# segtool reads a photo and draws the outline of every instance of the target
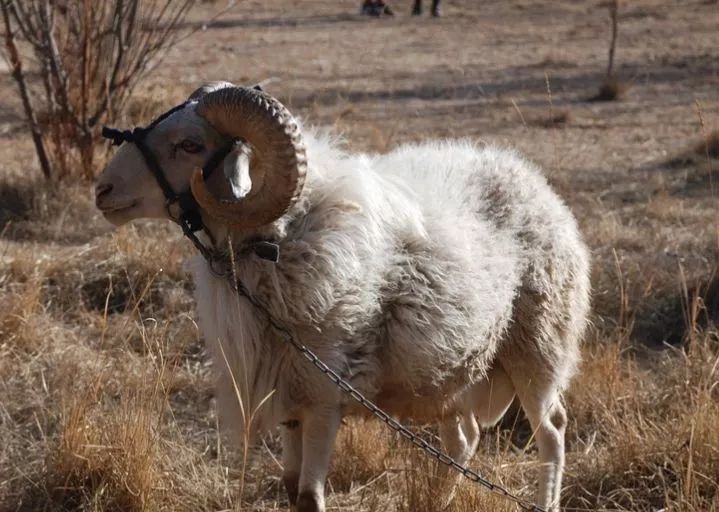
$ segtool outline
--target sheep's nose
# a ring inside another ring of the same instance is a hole
[[[113,188],[113,184],[99,184],[96,186],[95,193],[96,198],[95,201],[97,206],[100,206],[101,201],[105,197],[110,193]]]

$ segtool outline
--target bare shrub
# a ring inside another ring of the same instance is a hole
[[[98,2],[94,0],[67,0],[60,2],[49,0],[0,0],[5,28],[5,53],[23,101],[25,113],[35,138],[36,148],[45,176],[92,178],[100,123],[113,121],[140,80],[159,62],[166,52],[183,34],[178,28],[195,0],[119,0],[115,2]],[[40,73],[27,74],[23,59],[30,59],[30,68]],[[52,168],[44,155],[47,142]],[[31,59],[22,51],[26,46],[30,51]],[[31,98],[38,100],[38,105],[32,105]]]
[[[608,62],[606,76],[597,94],[590,98],[590,101],[613,101],[621,99],[626,93],[629,88],[628,84],[622,83],[616,76],[614,70],[614,64],[618,32],[618,15],[620,4],[620,0],[610,0],[608,3],[610,18],[611,32],[611,36],[608,54]]]

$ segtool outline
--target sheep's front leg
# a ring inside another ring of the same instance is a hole
[[[466,465],[475,453],[479,443],[479,427],[471,410],[467,410],[464,414],[456,415],[446,418],[440,425],[439,431],[441,440],[449,456],[462,466]],[[447,466],[443,464],[440,468],[440,476],[447,477],[456,473]]]
[[[318,408],[305,411],[302,427],[302,460],[299,484],[299,493],[297,501],[297,512],[324,512],[324,488],[332,451],[341,419],[341,414],[339,408]]]
[[[302,459],[302,430],[300,422],[295,420],[291,420],[283,423],[282,434],[282,451],[284,468],[282,477],[288,496],[290,507],[294,510],[297,504],[299,483]]]
[[[471,410],[467,410],[463,414],[453,415],[444,419],[440,426],[440,437],[448,455],[460,465],[466,466],[476,451],[480,440],[479,427]],[[442,481],[442,486],[438,494],[438,502],[442,509],[448,507],[453,498],[461,476],[447,465],[440,465],[438,475]]]

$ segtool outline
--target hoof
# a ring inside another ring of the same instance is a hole
[[[288,496],[288,500],[291,507],[293,507],[296,505],[298,498],[298,491],[299,475],[287,474],[288,475],[283,475],[282,479]]]
[[[324,505],[323,500],[311,491],[304,491],[299,494],[297,501],[297,512],[324,512]]]

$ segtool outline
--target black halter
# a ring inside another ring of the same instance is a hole
[[[151,130],[172,114],[186,107],[188,101],[174,107],[161,115],[145,127],[137,127],[132,130],[120,130],[107,127],[103,127],[102,136],[112,141],[113,145],[119,146],[123,143],[134,143],[142,155],[145,162],[162,190],[166,200],[166,208],[170,217],[180,225],[184,234],[202,254],[211,266],[215,258],[213,250],[203,245],[195,233],[203,229],[211,240],[212,236],[203,223],[198,204],[191,192],[189,186],[183,191],[179,193],[175,192],[168,180],[155,155],[145,143],[145,139]],[[237,142],[233,141],[217,151],[212,155],[202,168],[202,178],[206,181],[229,153]],[[279,257],[279,248],[277,244],[265,241],[258,241],[251,246],[258,257],[277,263]],[[179,209],[179,216],[175,219],[170,212],[170,207],[177,202]]]

